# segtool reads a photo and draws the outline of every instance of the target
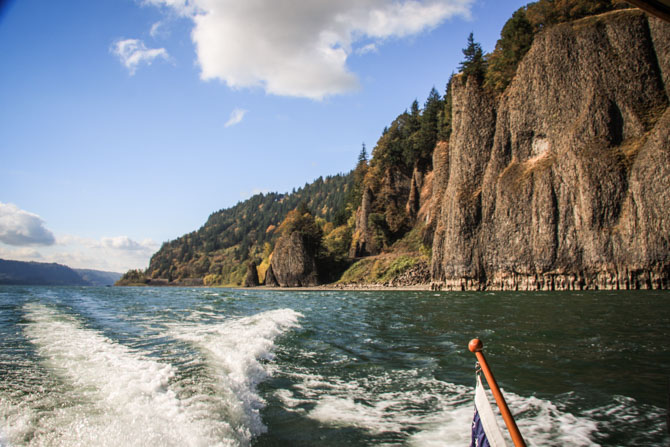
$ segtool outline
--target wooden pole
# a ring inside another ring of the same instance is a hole
[[[668,0],[627,0],[628,2],[644,11],[653,15],[667,22],[670,22],[670,5]]]
[[[472,339],[468,346],[469,350],[475,354],[489,386],[493,394],[502,416],[514,443],[515,447],[526,447],[525,442],[508,407],[504,398],[489,367],[482,352],[483,344],[480,339]]]

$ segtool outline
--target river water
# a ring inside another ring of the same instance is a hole
[[[657,291],[512,293],[508,292],[311,292],[190,288],[112,288],[24,287],[0,287],[0,445],[109,446],[396,446],[468,446],[473,409],[475,358],[467,349],[468,340],[479,336],[485,343],[484,351],[529,446],[653,446],[670,444],[666,424],[670,371],[670,293]]]

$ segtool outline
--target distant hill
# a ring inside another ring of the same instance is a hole
[[[94,270],[88,269],[72,269],[83,279],[91,285],[100,286],[113,285],[116,281],[120,279],[122,275],[120,273],[103,271]]]
[[[76,270],[60,264],[50,263],[26,262],[0,259],[0,285],[63,285],[86,286],[96,286],[111,285],[120,278],[120,274],[116,273],[82,269]]]

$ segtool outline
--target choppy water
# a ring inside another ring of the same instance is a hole
[[[461,446],[468,445],[473,408],[474,356],[466,350],[468,341],[477,335],[485,341],[485,351],[529,446],[652,446],[669,444],[665,420],[670,376],[670,292],[512,293],[359,292],[310,292],[209,289],[0,287],[0,445],[275,446]]]

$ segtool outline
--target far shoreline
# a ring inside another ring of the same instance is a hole
[[[424,284],[401,286],[390,286],[379,284],[323,284],[325,285],[298,287],[277,287],[265,286],[243,287],[241,286],[229,287],[238,290],[256,290],[279,291],[366,291],[432,291],[430,284]]]
[[[222,289],[247,290],[278,291],[354,291],[358,292],[363,291],[432,291],[430,284],[421,284],[398,286],[393,286],[381,284],[340,284],[334,283],[312,286],[290,287],[285,287],[279,286],[275,287],[262,285],[250,287],[246,287],[239,285],[215,285],[193,284],[179,284],[163,282],[150,282],[148,283],[114,284],[114,287],[157,287],[176,288],[180,287],[185,288],[207,288]]]

